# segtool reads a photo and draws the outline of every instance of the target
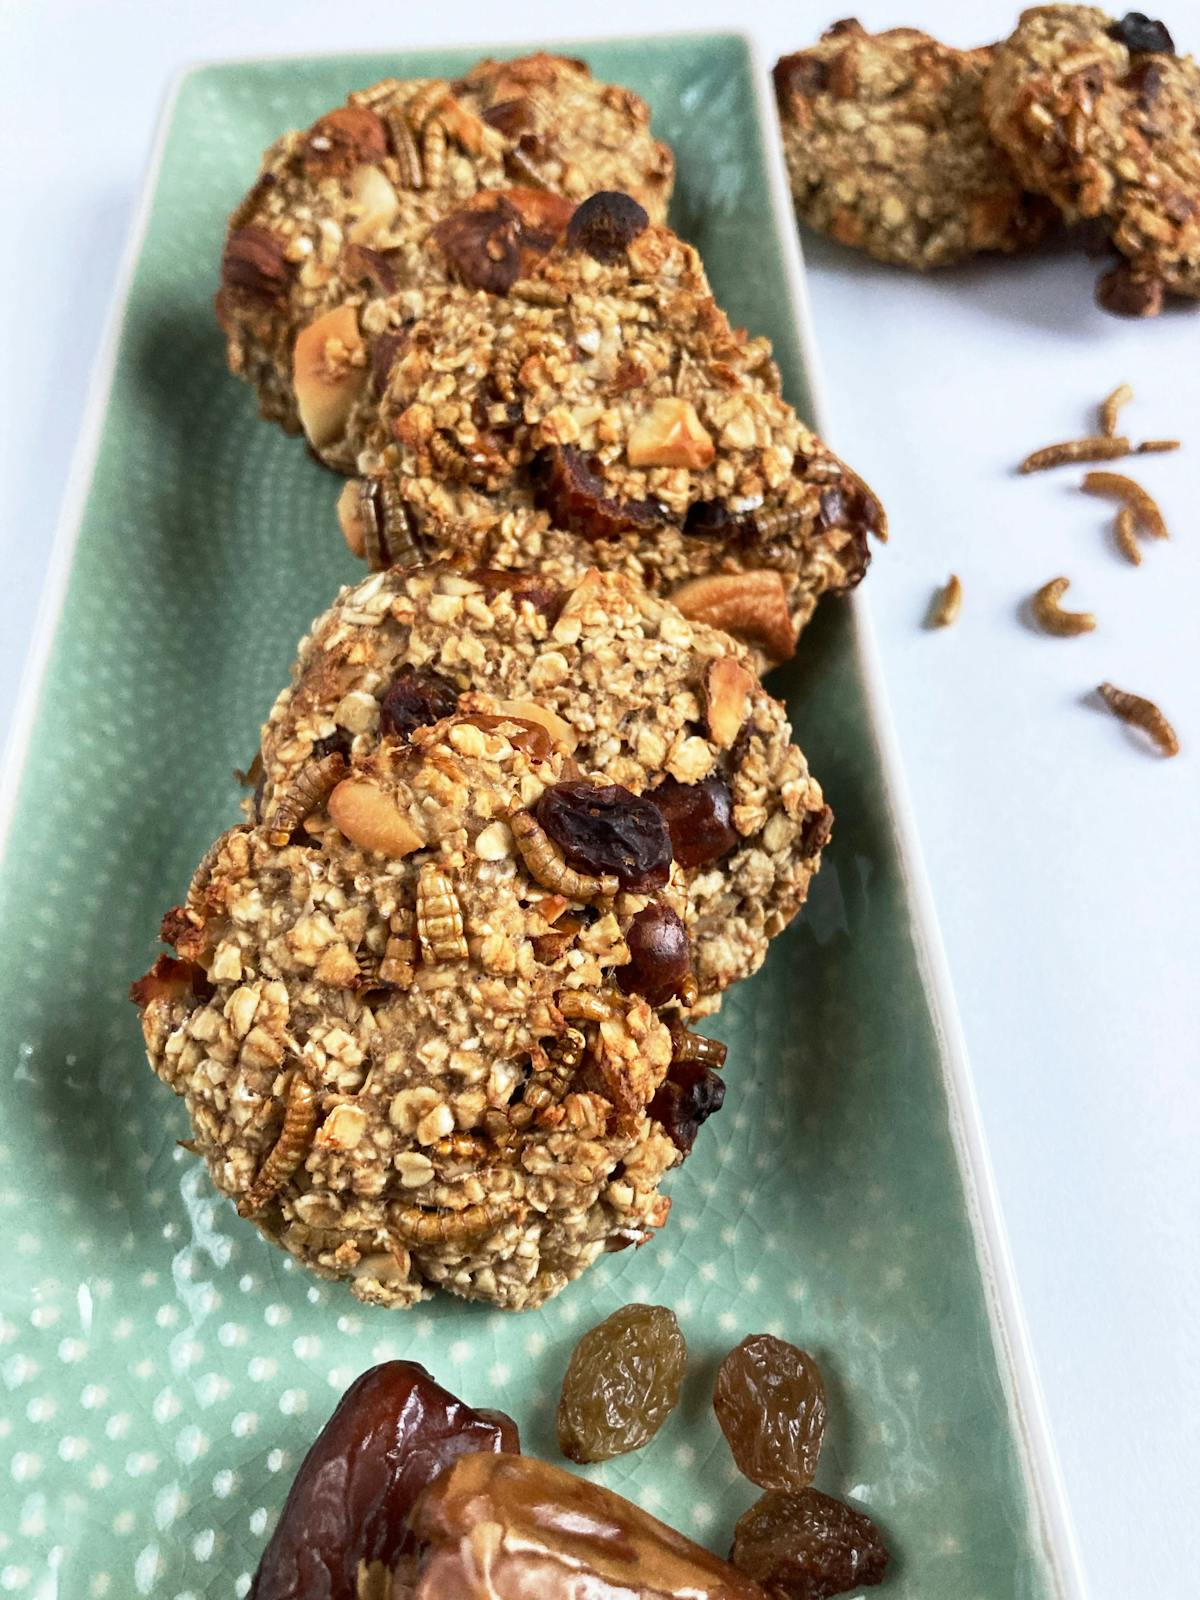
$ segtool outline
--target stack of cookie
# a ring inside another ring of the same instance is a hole
[[[1012,36],[993,47],[953,50],[913,28],[869,34],[854,19],[834,24],[815,46],[779,60],[774,79],[797,213],[811,226],[882,260],[924,270],[961,260],[979,251],[1023,249],[1061,222],[1100,224],[1120,260],[1097,283],[1097,301],[1109,311],[1141,317],[1158,313],[1167,293],[1200,299],[1200,70],[1189,56],[1178,56],[1166,25],[1135,12],[1118,20],[1091,6],[1045,5],[1024,12]]]
[[[153,1069],[187,1101],[194,1139],[217,1185],[271,1240],[368,1301],[405,1308],[441,1288],[513,1309],[541,1304],[604,1252],[647,1240],[670,1210],[660,1185],[724,1097],[723,1047],[692,1030],[798,912],[830,831],[831,813],[758,669],[788,657],[820,594],[856,584],[885,521],[875,498],[786,405],[767,343],[732,328],[714,301],[697,254],[662,223],[674,165],[636,96],[593,80],[581,63],[541,55],[478,67],[459,82],[380,83],[271,148],[258,182],[230,221],[217,306],[233,369],[255,386],[262,410],[349,478],[340,503],[341,535],[377,569],[319,617],[263,730],[246,819],[214,844],[161,930],[171,949],[134,988]]]

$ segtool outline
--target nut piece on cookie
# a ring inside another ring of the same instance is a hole
[[[177,950],[134,987],[152,1068],[187,1102],[193,1140],[215,1183],[266,1236],[320,1275],[343,1279],[361,1300],[405,1309],[438,1289],[512,1309],[538,1306],[606,1251],[648,1240],[671,1210],[660,1181],[685,1155],[663,1086],[693,1083],[701,1041],[662,1007],[693,988],[686,937],[662,959],[632,932],[649,911],[682,931],[688,896],[665,817],[653,802],[618,783],[585,779],[548,718],[526,718],[484,693],[452,696],[453,712],[439,718],[442,690],[429,668],[376,710],[406,730],[334,755],[336,787],[309,778],[315,756],[266,800],[267,822],[233,829],[209,852],[184,904],[169,915],[162,930]],[[273,826],[284,810],[294,825],[289,834]]]
[[[666,597],[701,579],[753,580],[782,598],[783,626],[730,612],[721,619],[769,665],[789,656],[821,593],[851,589],[867,570],[869,536],[885,537],[886,519],[872,492],[807,428],[782,396],[768,341],[733,328],[714,300],[697,252],[625,195],[599,192],[578,208],[558,243],[503,294],[469,293],[457,285],[427,292],[423,312],[408,325],[380,395],[353,411],[340,453],[357,441],[363,482],[383,487],[407,518],[413,560],[450,556],[490,567],[535,568],[559,583],[574,584],[591,566],[626,574]],[[364,548],[353,519],[343,519],[352,546]],[[399,561],[388,539],[388,562]]]
[[[460,80],[387,80],[350,95],[347,105],[322,115],[308,130],[286,133],[265,153],[259,177],[230,219],[215,310],[226,337],[230,370],[252,384],[263,416],[296,433],[304,424],[292,379],[292,353],[300,331],[347,301],[365,309],[380,295],[406,290],[417,307],[422,286],[454,276],[487,288],[527,267],[529,242],[511,235],[550,231],[547,245],[564,226],[574,205],[598,188],[617,187],[632,193],[655,221],[664,218],[673,182],[673,155],[650,134],[648,108],[635,94],[594,79],[583,62],[546,53],[505,61],[483,60]],[[430,228],[462,206],[470,206],[469,220],[429,247]],[[506,191],[513,209],[472,205],[480,191]],[[384,331],[369,308],[362,316],[372,335]],[[333,464],[352,470],[353,456]]]
[[[1025,193],[1014,167],[990,140],[982,115],[981,93],[991,54],[987,48],[958,51],[910,27],[870,34],[852,19],[831,26],[816,45],[780,59],[773,72],[789,175],[798,216],[811,227],[880,260],[922,270],[944,266],[982,251],[1015,251],[1037,240],[1052,215],[1052,208]]]
[[[997,48],[984,91],[984,107],[992,137],[1008,152],[1026,185],[1050,198],[1069,222],[1101,218],[1124,262],[1101,279],[1096,295],[1101,306],[1123,315],[1152,316],[1161,308],[1164,292],[1200,298],[1200,69],[1190,56],[1178,56],[1166,26],[1135,12],[1118,21],[1095,7],[1051,4],[1024,11],[1012,36]]]
[[[702,619],[690,620],[630,579],[593,572],[569,589],[538,573],[436,567],[390,569],[344,592],[301,644],[290,687],[279,697],[263,730],[264,785],[256,817],[268,824],[282,805],[289,821],[297,809],[289,801],[316,764],[339,758],[354,765],[350,775],[335,765],[329,806],[344,831],[407,864],[414,830],[429,843],[423,818],[407,813],[403,831],[387,796],[363,791],[366,761],[484,695],[527,730],[522,742],[533,748],[544,739],[570,754],[581,776],[651,798],[667,822],[681,915],[690,941],[695,993],[679,1001],[696,1016],[712,1010],[726,987],[760,967],[770,942],[799,911],[829,832],[830,809],[791,736],[784,708],[758,684],[744,651]],[[481,847],[495,857],[542,849],[536,834],[517,836],[499,815],[481,837]],[[573,872],[606,873],[570,857]]]

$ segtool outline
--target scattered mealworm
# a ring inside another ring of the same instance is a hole
[[[1118,414],[1121,408],[1133,399],[1133,388],[1127,383],[1121,383],[1101,403],[1099,409],[1100,430],[1105,437],[1112,437],[1116,435]]]
[[[1179,752],[1180,744],[1175,731],[1161,710],[1151,701],[1141,696],[1117,688],[1109,682],[1098,685],[1098,693],[1112,712],[1121,720],[1145,731],[1165,757],[1173,757]]]
[[[1045,631],[1060,636],[1078,635],[1096,629],[1096,620],[1094,614],[1087,612],[1073,612],[1060,609],[1059,603],[1069,586],[1069,580],[1061,576],[1051,580],[1040,588],[1031,598],[1030,605],[1033,616]]]
[[[1134,565],[1140,565],[1142,561],[1142,554],[1136,538],[1134,514],[1128,505],[1121,505],[1117,510],[1114,528],[1115,539],[1119,549]]]
[[[1018,467],[1018,473],[1026,474],[1067,464],[1113,459],[1131,454],[1131,442],[1127,436],[1091,436],[1058,443],[1036,450],[1025,458]]]
[[[1144,441],[1137,446],[1135,453],[1139,454],[1160,453],[1167,453],[1181,448],[1181,441],[1174,439],[1152,439]]]
[[[1165,539],[1169,536],[1161,511],[1152,497],[1143,487],[1125,475],[1109,471],[1096,471],[1085,474],[1081,485],[1085,492],[1114,497],[1130,508],[1136,518],[1153,536]]]
[[[957,574],[951,574],[944,588],[935,593],[931,611],[929,625],[933,627],[946,627],[958,619],[962,603],[962,586]]]

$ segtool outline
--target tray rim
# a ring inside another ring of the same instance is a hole
[[[859,589],[848,596],[852,645],[867,703],[871,737],[883,780],[883,796],[909,908],[914,950],[934,1029],[950,1124],[998,1367],[1037,1533],[1058,1600],[1088,1600],[1084,1568],[1028,1329],[963,1029],[890,705],[881,655],[867,601]],[[267,63],[378,56],[380,48],[348,51],[286,52],[194,59],[181,63],[167,80],[91,373],[33,626],[0,759],[0,867],[12,846],[15,811],[74,564],[74,558],[98,458],[133,281],[142,251],[179,97],[189,79],[211,69]],[[651,44],[673,40],[740,43],[750,64],[757,129],[765,158],[772,218],[816,431],[829,440],[829,416],[800,234],[794,220],[777,110],[763,53],[755,37],[743,29],[681,29],[617,35],[596,34],[554,41],[514,40],[446,45],[454,51],[509,54],[531,48],[567,49],[605,43]]]

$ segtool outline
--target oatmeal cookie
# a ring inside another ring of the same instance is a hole
[[[628,579],[593,572],[567,590],[539,574],[440,567],[388,570],[344,591],[301,643],[291,686],[280,695],[262,731],[261,784],[253,815],[268,818],[322,758],[367,759],[413,726],[444,716],[484,692],[521,714],[547,719],[569,746],[580,774],[652,796],[668,820],[679,888],[678,910],[689,936],[697,993],[687,1003],[695,1016],[714,1009],[721,991],[760,968],[771,940],[797,915],[830,833],[832,814],[791,735],[784,708],[755,681],[745,652],[724,635],[681,614]]]
[[[265,1235],[321,1275],[345,1279],[358,1298],[404,1309],[438,1288],[512,1309],[540,1305],[606,1251],[646,1240],[671,1209],[659,1181],[683,1156],[677,1104],[713,1073],[696,1062],[712,1046],[657,1009],[676,987],[687,991],[687,939],[675,909],[685,897],[662,812],[620,786],[582,781],[555,719],[533,706],[520,714],[480,693],[447,716],[355,752],[322,757],[270,806],[264,823],[231,829],[204,857],[183,903],[165,917],[161,936],[175,948],[133,986],[152,1068],[186,1101],[196,1150],[218,1186]],[[691,1120],[720,1104],[710,1084]],[[412,712],[423,690],[409,685]]]
[[[635,94],[593,79],[583,62],[540,53],[512,61],[483,60],[460,80],[388,80],[350,95],[346,104],[322,116],[308,130],[288,132],[265,153],[259,178],[230,218],[215,309],[226,337],[229,368],[255,388],[263,416],[299,433],[302,417],[293,388],[293,349],[300,330],[351,300],[360,303],[386,286],[414,290],[443,273],[446,261],[425,247],[432,224],[483,189],[549,192],[569,206],[599,187],[618,185],[633,192],[656,218],[664,218],[673,182],[673,155],[650,134],[648,108]]]
[[[1008,151],[1026,184],[1051,198],[1068,220],[1102,219],[1125,262],[1102,281],[1097,296],[1108,309],[1129,314],[1152,315],[1161,308],[1164,291],[1200,298],[1200,70],[1190,56],[1178,56],[1166,26],[1133,12],[1118,22],[1099,9],[1075,5],[1048,5],[1025,11],[1014,34],[998,48],[985,88],[984,106],[992,136]]]
[[[852,588],[867,570],[869,534],[885,537],[886,517],[871,491],[804,425],[782,396],[768,341],[733,328],[714,300],[697,252],[622,193],[599,193],[578,207],[561,241],[503,296],[453,288],[428,293],[421,317],[383,322],[384,302],[371,338],[395,335],[387,381],[378,400],[350,416],[363,483],[342,500],[343,530],[352,546],[382,565],[449,554],[492,567],[533,569],[570,584],[591,566],[621,572],[670,597],[689,615],[715,624],[751,643],[768,663],[786,659],[821,593]]]
[[[1053,208],[1025,193],[1014,167],[990,139],[982,116],[981,95],[991,49],[956,50],[915,29],[898,28],[871,35],[853,18],[831,26],[815,46],[780,59],[773,72],[789,175],[798,216],[811,227],[883,261],[923,270],[951,264],[980,251],[1014,251],[1034,241],[1043,231]]]

